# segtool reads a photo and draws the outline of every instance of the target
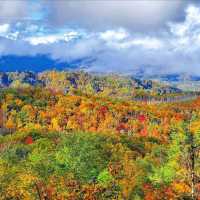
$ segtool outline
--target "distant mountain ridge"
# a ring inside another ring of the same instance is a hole
[[[22,71],[20,72],[27,71],[40,72],[48,70],[69,70],[73,69],[77,70],[84,69],[87,71],[89,68],[96,60],[97,59],[89,57],[85,57],[78,59],[73,59],[64,61],[56,59],[54,59],[47,55],[37,54],[38,55],[28,56],[5,55],[0,57],[0,72],[9,72]],[[130,70],[128,74],[132,75],[136,78],[141,79],[149,79],[153,80],[155,79],[163,81],[174,82],[178,82],[186,80],[193,81],[200,81],[200,75],[192,75],[184,73],[177,73],[159,74],[162,73],[158,71],[158,73],[153,74],[149,74],[148,70],[144,70],[149,68],[153,69],[153,65],[149,65],[151,66],[142,66],[136,70],[131,71]]]
[[[160,80],[165,81],[177,82],[190,81],[200,81],[200,76],[196,75],[182,74],[166,74],[158,76],[157,76]]]
[[[83,69],[86,71],[90,70],[90,68],[95,62],[95,58],[86,57],[79,59],[67,61],[56,60],[51,58],[47,55],[23,56],[6,55],[8,56],[0,56],[0,72],[27,72],[30,76],[30,72],[38,73],[42,73],[44,71],[51,70],[66,71],[70,70],[75,71]],[[149,86],[142,83],[141,81],[145,81],[150,80],[158,82],[161,84],[167,85],[172,88],[165,89],[167,90],[163,93],[171,92],[172,92],[173,88],[178,88],[185,91],[200,91],[200,76],[196,75],[189,75],[185,73],[177,73],[159,74],[159,70],[157,74],[148,74],[147,66],[143,66],[135,70],[128,72],[129,76],[132,76],[135,82],[139,81],[137,84],[144,88],[143,89],[147,90]],[[8,86],[12,80],[8,80],[5,74],[1,75],[0,86]],[[30,79],[28,82],[29,85],[29,81],[31,85],[40,82],[32,77],[32,83]],[[92,71],[92,74],[100,74],[104,76],[107,73],[101,72],[97,73]],[[151,70],[154,66],[150,66]],[[162,91],[163,92],[163,88]]]
[[[16,72],[0,72],[0,88],[14,87],[18,87],[37,86],[42,87],[51,88],[55,90],[61,90],[66,93],[73,90],[78,90],[85,93],[90,93],[95,94],[100,93],[113,96],[132,96],[133,92],[135,94],[139,92],[140,94],[144,92],[151,94],[149,95],[156,94],[160,95],[167,94],[177,94],[182,92],[181,90],[175,87],[170,86],[155,82],[156,81],[135,78],[134,76],[122,76],[114,74],[103,74],[99,75],[82,71],[62,71],[50,70],[52,71],[34,72],[30,71]]]
[[[94,61],[94,59],[92,58],[87,58],[87,57],[79,59],[68,61],[64,61],[53,59],[46,55],[26,56],[20,56],[8,55],[6,56],[1,56],[0,59],[0,70],[1,72],[22,71],[26,71],[41,72],[47,70],[53,70],[51,69],[61,70],[78,69],[83,65],[88,65]]]
[[[149,77],[148,78],[155,81],[161,82],[168,85],[179,88],[185,91],[195,91],[199,92],[200,90],[200,76],[196,75],[192,75],[184,73],[182,74],[171,74],[157,75]]]

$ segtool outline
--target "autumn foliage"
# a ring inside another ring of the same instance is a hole
[[[98,95],[91,92],[81,92],[75,89],[86,82],[80,76],[76,85],[72,79],[66,79],[54,72],[42,76],[51,81],[48,88],[32,87],[13,89],[1,89],[0,98],[1,113],[5,113],[3,127],[5,131],[0,136],[0,200],[16,199],[25,200],[33,199],[48,200],[115,200],[172,200],[200,198],[199,173],[199,153],[195,150],[200,144],[200,98],[186,102],[151,104],[136,102],[129,99],[123,99],[113,98],[108,90],[103,94]],[[70,93],[63,92],[63,88],[70,82],[74,83]],[[59,78],[61,83],[58,88],[54,89]]]

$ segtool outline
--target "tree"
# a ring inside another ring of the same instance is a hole
[[[184,169],[185,170],[185,174],[182,178],[187,182],[191,189],[190,195],[193,200],[199,199],[200,195],[200,194],[196,187],[197,185],[200,181],[199,164],[199,160],[198,156],[199,154],[198,152],[200,148],[200,128],[196,128],[199,127],[199,123],[197,120],[199,119],[194,116],[188,116],[190,117],[185,120],[185,122],[181,122],[179,127],[174,129],[172,130],[171,137],[171,143],[175,143],[177,149],[179,149],[179,157],[178,161],[179,165],[179,169],[183,172]],[[177,123],[176,126],[177,127]]]

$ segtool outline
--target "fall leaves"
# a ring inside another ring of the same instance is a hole
[[[191,195],[190,165],[190,140],[192,135],[195,147],[199,145],[200,117],[200,99],[186,103],[150,105],[146,105],[129,101],[124,101],[93,95],[64,94],[59,91],[52,91],[52,89],[29,88],[12,91],[5,91],[1,103],[1,110],[6,113],[3,126],[11,131],[0,137],[0,183],[4,183],[0,186],[1,199],[16,198],[24,200],[41,198],[50,200],[79,199],[87,200],[134,199],[156,200],[185,198]],[[56,73],[52,73],[48,79],[58,79],[59,77]],[[194,170],[198,170],[199,160],[197,160]],[[61,78],[62,85],[66,84],[63,77]],[[195,183],[196,192],[200,185]],[[191,116],[190,124],[188,116]]]
[[[16,93],[8,92],[2,102],[2,108],[6,115],[6,119],[3,126],[12,131],[19,130],[42,129],[59,131],[78,130],[103,132],[108,131],[123,134],[128,134],[130,135],[135,134],[142,137],[167,137],[169,130],[169,124],[183,121],[185,116],[184,112],[194,108],[189,104],[183,104],[181,109],[175,110],[173,105],[166,107],[165,104],[161,105],[142,105],[128,101],[125,102],[121,101],[116,101],[103,97],[71,95],[65,95],[59,92],[50,93],[49,90],[42,90],[38,89],[24,90],[20,89],[20,94]],[[196,127],[200,123],[196,122],[192,127]],[[195,103],[195,107],[199,104]]]

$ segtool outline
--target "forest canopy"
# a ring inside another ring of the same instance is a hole
[[[71,80],[72,89],[67,92],[62,88],[56,87],[66,83],[60,82],[61,76],[56,77],[56,73],[52,71],[52,80],[47,83],[52,86],[36,85],[25,86],[20,82],[17,87],[10,86],[2,88],[0,92],[0,103],[1,107],[0,118],[0,199],[4,200],[13,199],[27,200],[38,199],[58,200],[63,199],[82,199],[86,200],[117,199],[135,200],[140,199],[149,200],[178,199],[198,199],[200,190],[199,177],[200,115],[200,99],[197,97],[183,101],[167,102],[157,102],[135,101],[122,95],[118,98],[114,95],[109,95],[114,89],[112,79],[106,80],[106,83],[110,82],[109,87],[99,93],[89,90],[80,90],[83,79]],[[123,87],[127,88],[127,83],[123,81],[119,84],[125,83]],[[149,94],[144,88],[139,90]],[[133,93],[138,89],[131,87]],[[177,93],[178,97],[186,93]],[[117,89],[118,95],[122,92]]]

